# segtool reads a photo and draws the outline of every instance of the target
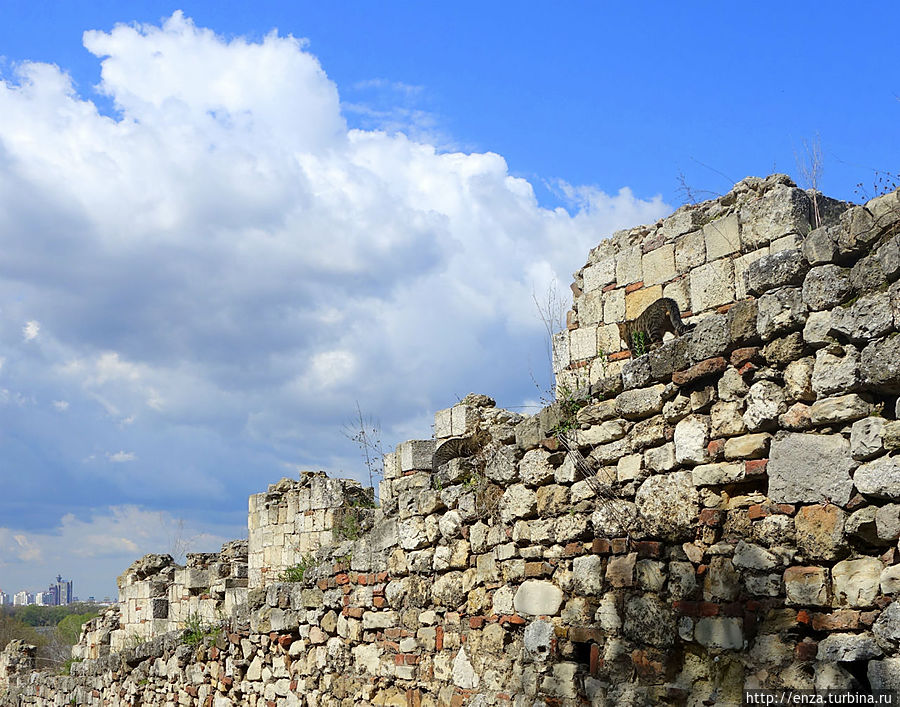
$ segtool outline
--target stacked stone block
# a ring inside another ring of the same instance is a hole
[[[339,539],[336,529],[340,523],[342,509],[348,506],[363,507],[371,504],[372,493],[353,480],[328,478],[323,472],[302,472],[300,480],[284,479],[270,486],[267,492],[251,496],[249,502],[248,530],[249,534],[249,587],[254,588],[264,587],[274,581],[288,569],[306,562],[309,555],[321,547],[331,545]]]
[[[529,418],[497,408],[486,396],[471,396],[435,416],[435,439],[406,442],[386,459],[381,506],[367,531],[357,538],[323,537],[301,582],[272,582],[248,595],[248,624],[232,621],[224,632],[187,651],[173,634],[129,652],[77,664],[71,677],[41,675],[17,693],[21,704],[38,704],[49,693],[57,703],[304,705],[482,705],[741,704],[743,689],[900,690],[900,334],[900,195],[896,192],[855,208],[817,196],[824,223],[809,231],[809,195],[779,177],[745,181],[722,199],[676,213],[656,226],[618,236],[591,255],[565,346],[587,356],[570,360],[561,378],[602,361],[591,343],[583,317],[629,316],[654,297],[680,286],[693,330],[637,358],[621,357],[619,375],[605,373],[574,394]],[[250,513],[268,511],[262,526],[287,524],[291,482],[252,500]]]

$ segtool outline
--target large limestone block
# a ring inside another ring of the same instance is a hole
[[[703,226],[702,231],[706,252],[707,260],[712,261],[740,250],[740,228],[737,214],[730,214],[716,219]]]
[[[829,589],[830,585],[828,569],[823,567],[790,567],[784,571],[784,582],[786,594],[786,601],[787,605],[810,606],[826,606],[830,604]]]
[[[842,435],[820,435],[789,433],[776,436],[771,443],[769,464],[767,468],[769,476],[769,496],[777,503],[808,503],[831,502],[844,506],[849,500],[854,486],[849,474],[856,464],[850,454],[850,443]]]
[[[586,267],[583,272],[584,291],[587,293],[594,291],[598,291],[610,284],[616,282],[616,259],[612,257],[603,260],[593,265]]]
[[[802,506],[794,519],[798,547],[805,557],[815,560],[835,560],[846,556],[850,549],[844,537],[844,531],[847,513],[835,505],[816,505]]]
[[[809,267],[799,251],[791,249],[773,253],[763,257],[751,264],[748,268],[746,274],[746,287],[749,294],[758,295],[780,287],[802,285],[804,277]]]
[[[435,448],[435,440],[413,440],[401,443],[398,447],[400,466],[401,473],[414,470],[432,470],[432,460]]]
[[[636,494],[635,501],[645,531],[652,535],[671,540],[692,538],[699,508],[699,497],[690,472],[676,472],[664,475],[652,476],[642,483]]]
[[[865,384],[872,387],[880,387],[890,392],[900,392],[900,335],[894,334],[883,341],[874,341],[867,345],[861,354],[860,371]]]
[[[734,267],[731,260],[723,258],[699,267],[690,272],[691,309],[695,313],[725,304],[731,303],[735,299],[734,286]]]
[[[705,261],[705,244],[702,230],[698,229],[682,235],[675,239],[675,263],[678,274],[684,274],[692,269],[702,265]]]
[[[577,594],[589,596],[598,596],[602,593],[604,576],[602,559],[595,555],[588,555],[573,559],[573,591]]]
[[[562,603],[563,595],[559,587],[550,582],[542,580],[527,580],[519,586],[514,597],[513,602],[516,612],[523,615],[539,616],[544,615],[551,616],[557,614]]]
[[[675,453],[676,461],[681,464],[702,464],[708,460],[707,447],[709,436],[709,421],[707,417],[699,415],[689,415],[677,423],[675,427],[673,440],[675,445]]]
[[[860,492],[866,495],[895,501],[900,500],[900,457],[883,457],[861,465],[854,474],[854,483]]]
[[[872,405],[854,393],[845,395],[822,399],[815,402],[810,408],[810,419],[814,425],[839,424],[854,421],[869,415],[872,410]]]
[[[812,311],[818,311],[832,308],[844,301],[851,291],[851,287],[848,269],[831,264],[827,264],[812,268],[803,280],[802,293],[803,300]]]
[[[674,244],[665,244],[645,254],[644,253],[642,263],[643,281],[645,286],[665,283],[676,276],[674,253]]]
[[[837,607],[847,607],[864,608],[872,606],[878,594],[881,574],[883,569],[883,564],[879,559],[866,557],[854,560],[845,560],[837,563],[832,570],[833,604]]]
[[[770,247],[766,246],[759,249],[752,251],[734,259],[735,294],[735,298],[739,300],[746,298],[748,295],[746,277],[747,272],[752,264],[770,253]]]
[[[741,210],[741,240],[745,249],[750,250],[767,244],[774,240],[793,233],[804,235],[810,231],[809,217],[810,209],[809,198],[803,190],[784,184],[777,184],[760,198],[749,201]]]
[[[859,362],[860,358],[858,350],[851,344],[843,345],[833,344],[817,351],[812,378],[812,387],[815,393],[820,396],[832,395],[836,393],[846,393],[857,388],[859,384],[860,375]]]
[[[832,312],[832,329],[838,334],[857,342],[867,342],[886,334],[894,328],[894,318],[891,306],[891,298],[888,292],[878,292],[861,297],[849,307],[837,307]]]
[[[808,309],[803,301],[800,288],[790,287],[772,291],[761,296],[757,303],[757,330],[760,337],[765,341],[771,340],[779,335],[802,329],[807,319]]]
[[[638,419],[659,413],[662,409],[664,402],[664,394],[667,388],[662,383],[646,388],[628,390],[619,394],[616,399],[616,408],[620,416],[630,419]]]
[[[635,246],[621,251],[616,259],[616,279],[619,285],[626,285],[643,280],[642,267],[642,250],[640,246]]]
[[[645,594],[630,598],[625,604],[625,611],[624,632],[627,637],[635,641],[652,645],[661,648],[665,648],[673,645],[677,634],[675,622],[675,616],[668,604],[653,594]]]
[[[569,355],[572,362],[593,358],[597,355],[597,326],[584,326],[569,332]]]

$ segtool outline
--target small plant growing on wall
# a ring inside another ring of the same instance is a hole
[[[280,574],[278,578],[280,582],[300,582],[304,581],[306,573],[316,567],[317,563],[313,555],[311,553],[303,555],[298,563],[284,569]]]

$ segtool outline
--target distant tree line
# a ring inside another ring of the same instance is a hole
[[[12,640],[19,639],[38,647],[38,667],[52,668],[64,665],[71,655],[71,647],[78,641],[83,623],[97,616],[99,612],[95,604],[77,603],[63,606],[40,606],[34,605],[13,607],[5,606],[0,611],[0,651]]]

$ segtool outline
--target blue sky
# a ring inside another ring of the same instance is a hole
[[[202,551],[242,533],[247,495],[303,467],[362,476],[362,460],[341,431],[359,406],[381,421],[385,445],[430,434],[431,414],[474,389],[522,410],[537,402],[548,383],[543,327],[530,297],[557,282],[562,293],[592,246],[612,230],[661,217],[685,201],[679,175],[698,194],[722,193],[743,176],[781,171],[797,176],[796,153],[818,136],[823,154],[822,191],[855,200],[859,182],[871,195],[875,169],[899,170],[900,81],[896,78],[894,35],[900,12],[892,3],[856,3],[851,17],[843,3],[755,3],[751,7],[521,3],[194,3],[4,2],[0,33],[0,343],[0,589],[41,588],[58,572],[74,579],[80,595],[114,593],[114,577],[141,553],[168,550],[181,535]]]

